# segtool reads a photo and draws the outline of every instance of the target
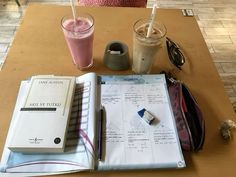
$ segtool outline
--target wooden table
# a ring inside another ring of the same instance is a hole
[[[66,174],[73,176],[79,175],[84,176],[153,176],[157,177],[174,176],[184,177],[199,176],[204,177],[208,176],[221,177],[235,176],[236,152],[236,139],[226,143],[219,134],[219,125],[222,120],[229,119],[235,120],[235,114],[218,75],[196,21],[193,17],[184,17],[180,10],[158,9],[157,16],[167,27],[167,36],[178,42],[184,50],[187,57],[187,61],[181,72],[174,70],[168,59],[165,48],[160,52],[153,68],[152,73],[159,73],[161,70],[172,71],[177,77],[185,82],[190,88],[199,103],[204,115],[206,123],[206,138],[203,150],[198,153],[190,152],[184,152],[185,158],[187,164],[187,168],[180,170],[148,170],[119,172],[115,171],[111,172],[86,172],[74,174]],[[60,21],[63,15],[72,13],[70,7],[50,5],[39,5],[35,4],[28,7],[12,46],[3,69],[0,73],[0,115],[1,119],[0,128],[0,151],[2,152],[15,103],[20,83],[20,81],[34,75],[42,74],[71,75],[77,76],[85,73],[76,69],[72,62],[60,25]],[[126,71],[119,72],[115,72],[108,69],[103,65],[102,60],[106,44],[113,40],[118,40],[126,43],[129,47],[129,52],[132,57],[132,30],[134,22],[139,18],[148,17],[151,11],[150,9],[134,8],[89,8],[77,7],[78,12],[85,12],[89,13],[94,17],[95,21],[94,62],[94,66],[86,72],[95,72],[99,74],[132,74],[131,69]]]

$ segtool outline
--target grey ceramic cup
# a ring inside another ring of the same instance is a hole
[[[125,70],[129,69],[130,65],[129,58],[128,46],[125,44],[119,41],[113,41],[108,44],[107,45],[104,54],[103,63],[104,61],[105,66],[112,70]]]

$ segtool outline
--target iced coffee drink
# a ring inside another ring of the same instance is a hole
[[[156,55],[158,51],[162,46],[163,41],[166,34],[166,29],[164,25],[162,23],[158,22],[154,22],[152,30],[150,36],[147,36],[147,33],[149,25],[148,21],[142,19],[137,21],[134,25],[133,46],[133,62],[132,69],[135,73],[140,74],[146,74],[150,72],[151,70],[152,65],[156,59]]]

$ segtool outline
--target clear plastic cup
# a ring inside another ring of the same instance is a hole
[[[147,33],[149,24],[149,20],[147,19],[140,19],[134,23],[133,30],[133,60],[132,69],[135,73],[140,74],[146,74],[150,73],[153,64],[156,58],[156,55],[158,51],[162,48],[163,42],[165,39],[166,33],[167,31],[165,26],[162,22],[158,21],[154,21],[152,31],[150,37],[147,37]]]
[[[83,70],[90,68],[93,64],[93,49],[94,29],[94,20],[92,16],[88,14],[81,14],[74,20],[73,16],[66,16],[62,18],[61,22],[61,26],[63,30],[65,38],[66,41],[72,57],[74,63],[78,69]]]

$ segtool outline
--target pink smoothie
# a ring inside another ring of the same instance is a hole
[[[77,67],[77,68],[82,70],[90,67],[93,63],[93,43],[94,29],[93,22],[89,21],[89,19],[85,18],[77,18],[75,23],[74,19],[66,19],[66,20],[62,22],[65,38],[67,43],[74,62]]]

